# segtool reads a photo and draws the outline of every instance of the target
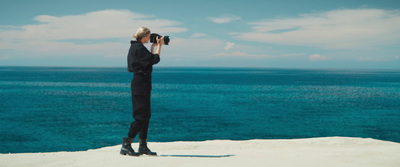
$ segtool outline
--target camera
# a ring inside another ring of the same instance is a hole
[[[156,33],[152,33],[150,36],[150,42],[153,43],[157,43],[157,36],[159,38],[163,37],[162,36]],[[167,45],[169,44],[169,40],[170,42],[169,36],[164,36],[164,44]]]

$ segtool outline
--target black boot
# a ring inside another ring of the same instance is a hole
[[[120,154],[124,155],[128,154],[130,156],[139,156],[139,153],[137,153],[132,149],[131,144],[133,140],[133,138],[123,138],[123,142],[120,152]]]
[[[141,155],[145,154],[148,155],[155,156],[158,154],[155,152],[151,152],[151,151],[147,146],[147,139],[139,139],[139,144],[140,142],[139,149],[139,154]]]

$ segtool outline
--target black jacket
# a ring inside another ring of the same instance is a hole
[[[134,77],[131,84],[132,93],[136,95],[142,95],[149,94],[151,90],[151,74],[153,70],[153,65],[158,63],[160,60],[160,58],[158,54],[152,54],[142,43],[135,41],[131,41],[131,45],[128,54],[127,58],[128,66],[128,71],[134,73]]]

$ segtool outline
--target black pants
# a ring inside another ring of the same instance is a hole
[[[128,135],[129,138],[135,138],[138,133],[139,133],[139,138],[142,139],[147,139],[147,135],[148,131],[150,116],[151,118],[150,98],[150,93],[149,93],[145,95],[136,95],[132,94],[133,115],[133,118],[136,120],[131,123]]]

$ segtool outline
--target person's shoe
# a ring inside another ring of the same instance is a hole
[[[123,138],[123,141],[122,146],[120,152],[120,154],[125,155],[129,154],[127,155],[131,156],[139,156],[139,153],[137,153],[132,149],[131,144],[133,140],[133,138]]]
[[[140,142],[139,149],[139,154],[141,155],[145,154],[148,155],[155,156],[158,154],[155,152],[151,152],[151,151],[147,146],[147,139],[139,139],[139,144]]]

